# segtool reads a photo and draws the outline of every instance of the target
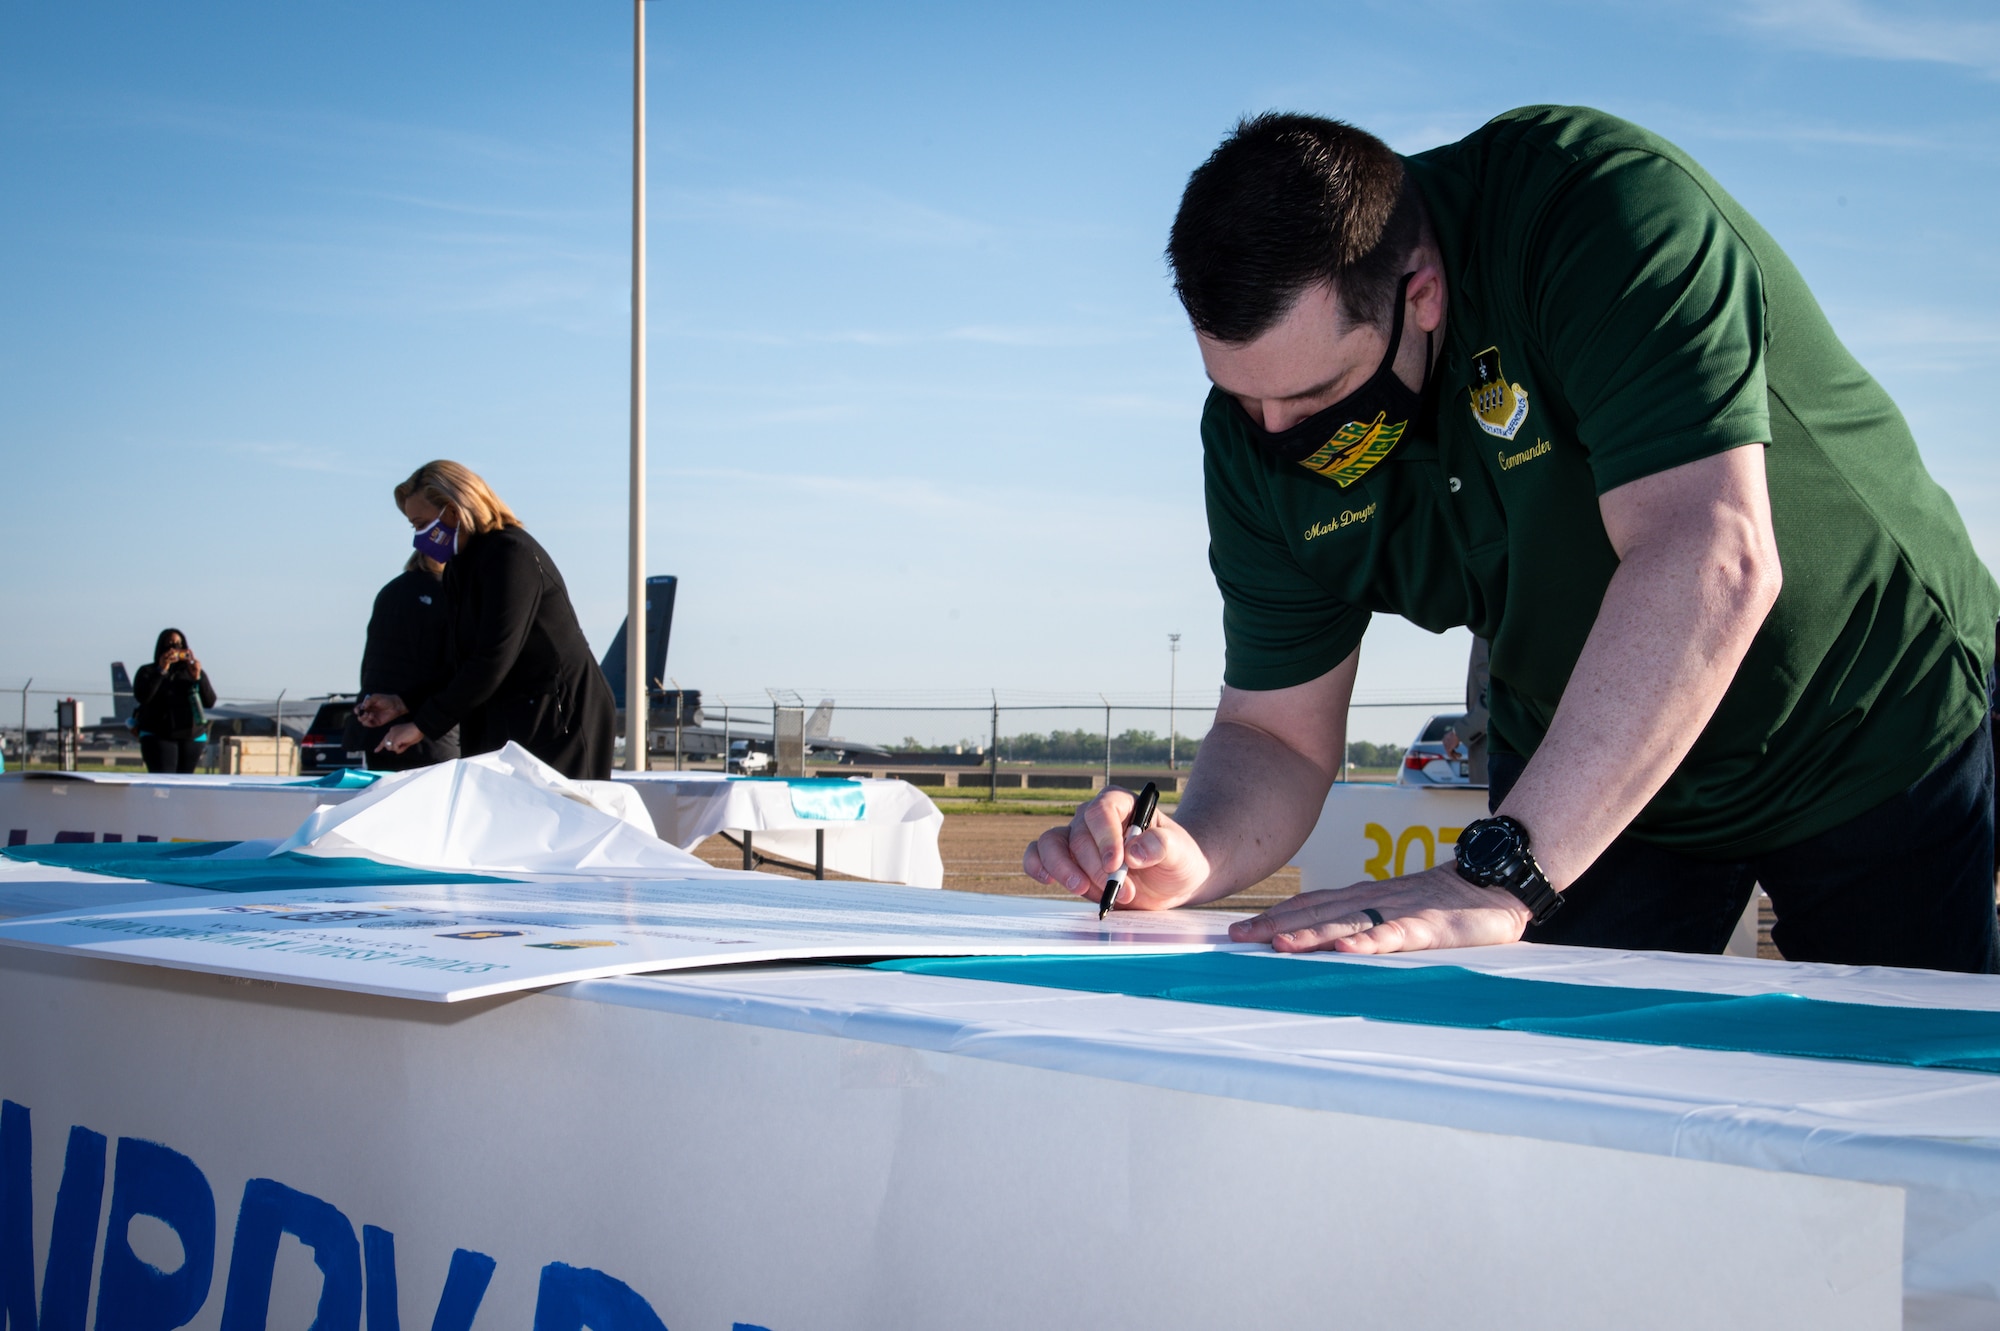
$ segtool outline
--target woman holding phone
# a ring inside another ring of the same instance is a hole
[[[563,580],[551,558],[480,476],[457,462],[441,460],[426,464],[395,488],[396,503],[417,531],[412,542],[419,553],[443,562],[448,670],[443,684],[419,698],[378,692],[362,699],[355,712],[364,725],[390,727],[378,748],[395,754],[459,728],[461,752],[468,756],[499,749],[511,739],[565,775],[577,779],[610,779],[616,705],[578,624]]]
[[[166,628],[157,636],[154,660],[137,668],[131,685],[137,706],[132,720],[139,734],[143,762],[149,773],[192,774],[204,750],[208,738],[206,708],[216,705],[217,696],[211,680],[177,628]]]

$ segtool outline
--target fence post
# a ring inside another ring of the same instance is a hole
[[[1105,784],[1108,789],[1111,784],[1112,752],[1112,733],[1111,706],[1101,693],[1100,698],[1104,702],[1105,716],[1105,747],[1104,770]]]
[[[997,766],[998,762],[997,733],[998,716],[997,699],[997,691],[992,691],[991,727],[989,749],[989,802],[997,801]]]

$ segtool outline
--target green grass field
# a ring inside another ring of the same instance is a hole
[[[1032,814],[1066,818],[1091,797],[1092,792],[1085,788],[1052,789],[1044,791],[1010,792],[1003,789],[996,799],[989,799],[983,791],[925,787],[925,791],[943,812],[950,814]],[[1351,780],[1381,782],[1394,780],[1395,768],[1353,768],[1348,775]],[[1170,808],[1180,803],[1180,792],[1166,792],[1161,795],[1161,805]]]

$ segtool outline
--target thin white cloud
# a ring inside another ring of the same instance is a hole
[[[1832,54],[1883,60],[1937,63],[1974,69],[1990,77],[2000,77],[2000,19],[1963,17],[1968,6],[1947,7],[1932,3],[1881,4],[1863,0],[1738,0],[1732,11],[1740,23],[1770,33],[1799,48]]]
[[[549,223],[600,223],[610,220],[621,220],[627,215],[621,210],[591,210],[532,208],[487,204],[378,191],[344,191],[351,197],[376,199],[405,205],[424,211],[502,220]]]
[[[921,346],[942,342],[1033,349],[1064,349],[1107,346],[1158,339],[1163,333],[1179,336],[1179,325],[1156,321],[1121,325],[1102,324],[971,324],[940,330],[905,330],[851,329],[783,331],[750,329],[719,329],[709,326],[671,325],[654,327],[652,336],[696,342],[784,347],[824,345],[848,345],[887,348]]]
[[[1122,329],[1100,326],[1066,325],[1045,325],[1039,326],[983,324],[965,326],[948,331],[943,335],[946,340],[1003,346],[1039,348],[1067,348],[1108,345],[1156,335],[1156,330]]]
[[[670,190],[655,194],[651,212],[655,220],[700,221],[771,231],[835,234],[889,243],[962,248],[993,237],[996,229],[982,222],[879,191],[849,187],[819,192],[788,193],[736,188]]]
[[[1915,308],[1828,312],[1847,346],[1871,370],[1883,371],[1956,373],[1989,366],[2000,347],[2000,321],[1949,311]]]
[[[295,155],[360,157],[372,162],[387,160],[452,161],[476,160],[514,168],[571,161],[578,151],[573,143],[554,148],[442,125],[388,120],[339,112],[282,105],[228,104],[128,93],[100,104],[79,100],[44,106],[42,112],[78,123],[103,125],[121,133],[154,133],[274,149]]]
[[[1864,130],[1827,123],[1732,123],[1702,120],[1695,131],[1705,137],[1720,140],[1771,142],[1783,144],[1881,149],[1900,151],[1964,151],[1976,147],[1970,143],[1953,143],[1941,138],[1911,134]]]
[[[248,459],[253,459],[284,469],[326,474],[358,475],[364,473],[341,456],[328,450],[294,442],[239,441],[223,444],[226,451]]]

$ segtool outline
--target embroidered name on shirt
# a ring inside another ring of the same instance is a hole
[[[1504,375],[1497,346],[1485,349],[1474,357],[1472,365],[1473,383],[1469,386],[1470,408],[1479,427],[1488,434],[1511,441],[1524,422],[1529,409],[1528,393],[1517,383],[1509,383]]]
[[[1366,522],[1376,512],[1377,504],[1373,503],[1359,510],[1344,510],[1336,517],[1315,524],[1304,531],[1304,539],[1308,542],[1346,527]]]
[[[1509,470],[1551,452],[1551,443],[1545,439],[1539,439],[1534,446],[1513,455],[1496,454],[1503,470]]]

